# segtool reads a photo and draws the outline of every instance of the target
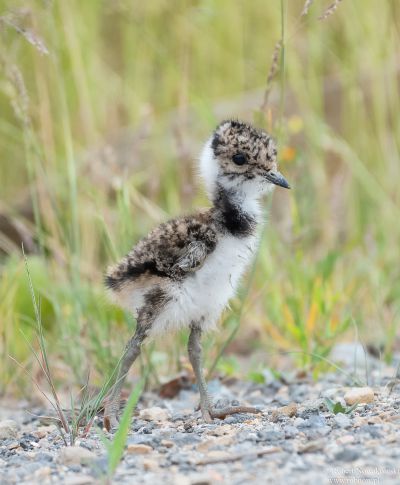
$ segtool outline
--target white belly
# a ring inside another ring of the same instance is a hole
[[[202,267],[192,275],[188,276],[183,282],[174,286],[169,293],[172,300],[166,305],[161,314],[152,325],[152,334],[157,334],[186,327],[195,322],[200,324],[205,331],[215,327],[222,312],[229,300],[235,293],[241,276],[251,261],[256,249],[258,237],[252,236],[242,239],[231,236],[223,236]]]

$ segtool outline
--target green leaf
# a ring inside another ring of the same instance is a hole
[[[344,413],[346,412],[346,408],[344,408],[340,402],[336,402],[333,408],[333,413],[336,414],[340,413]]]
[[[355,404],[348,408],[344,407],[340,402],[334,402],[330,399],[329,398],[325,398],[325,402],[328,409],[331,413],[336,415],[337,413],[349,414],[357,407],[359,403],[355,403]]]
[[[325,402],[328,409],[331,413],[334,413],[334,408],[335,404],[331,399],[327,398],[325,398]]]
[[[265,377],[263,373],[255,371],[251,371],[248,375],[248,379],[255,383],[260,384],[265,384]]]
[[[128,433],[131,421],[131,416],[136,405],[143,390],[144,384],[144,379],[142,378],[133,390],[127,402],[121,418],[119,427],[108,449],[108,467],[110,476],[113,475],[122,457],[126,443]]]
[[[349,414],[354,410],[355,410],[359,403],[360,402],[357,402],[350,407],[346,409],[345,414]]]

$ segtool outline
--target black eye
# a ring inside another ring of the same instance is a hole
[[[237,165],[243,165],[247,163],[247,159],[245,155],[241,153],[237,153],[239,154],[235,154],[232,158],[232,161]]]

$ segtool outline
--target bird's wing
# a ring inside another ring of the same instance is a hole
[[[139,241],[118,266],[118,271],[128,275],[131,279],[147,273],[180,279],[200,268],[209,254],[214,251],[217,243],[218,236],[209,211],[207,212],[175,219],[162,224],[154,229],[148,236]]]
[[[204,241],[196,240],[191,242],[183,249],[181,254],[175,263],[172,268],[172,272],[176,274],[182,274],[192,272],[197,270],[203,265],[206,258],[210,252],[210,247],[209,249]]]

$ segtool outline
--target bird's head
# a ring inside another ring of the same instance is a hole
[[[204,147],[200,160],[200,169],[208,192],[211,197],[218,186],[230,191],[248,195],[256,198],[271,190],[274,185],[290,188],[288,183],[277,169],[277,151],[275,142],[269,134],[244,122],[236,120],[228,120],[220,123]]]

